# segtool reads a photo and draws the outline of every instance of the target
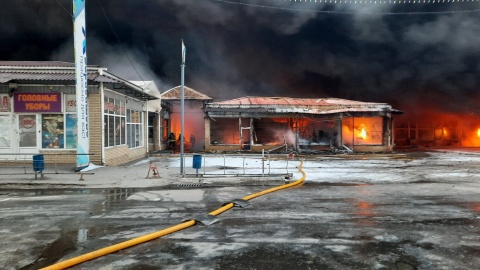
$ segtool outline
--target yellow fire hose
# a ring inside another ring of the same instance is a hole
[[[197,223],[194,219],[184,222],[162,230],[139,237],[129,240],[82,255],[42,268],[44,270],[64,269],[105,255],[155,239],[193,226]],[[306,177],[306,173],[302,170],[303,162],[302,160],[297,169],[302,173],[302,177],[294,182],[265,190],[244,197],[243,200],[250,200],[257,197],[280,190],[303,184]],[[235,204],[229,203],[208,214],[216,216],[232,208]]]

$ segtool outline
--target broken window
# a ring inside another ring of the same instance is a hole
[[[289,126],[289,118],[260,118],[253,120],[253,140],[254,144],[273,145],[280,145],[288,143],[294,144],[295,140],[295,135],[292,130]]]
[[[210,141],[211,145],[226,144],[239,144],[240,135],[239,134],[239,123],[238,118],[218,118],[211,121],[210,124]]]
[[[344,118],[342,122],[342,132],[343,144],[350,147],[353,145],[383,145],[383,117],[350,117],[348,118]]]

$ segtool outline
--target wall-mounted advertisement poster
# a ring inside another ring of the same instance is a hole
[[[67,114],[65,115],[66,119],[65,138],[66,149],[75,149],[77,146],[77,118],[75,114]]]
[[[0,112],[11,112],[10,99],[10,97],[6,94],[0,94]]]
[[[59,149],[57,148],[64,149],[64,121],[63,114],[43,114],[42,117],[42,148],[52,148]]]

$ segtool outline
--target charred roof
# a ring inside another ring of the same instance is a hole
[[[231,115],[241,114],[244,115],[250,113],[260,114],[264,113],[273,115],[278,114],[302,114],[323,115],[341,113],[395,113],[402,113],[392,108],[389,104],[383,103],[366,102],[334,98],[302,98],[280,97],[265,97],[247,96],[240,98],[218,102],[207,103],[205,110],[210,116]]]

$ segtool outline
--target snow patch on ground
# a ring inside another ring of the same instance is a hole
[[[376,241],[391,242],[396,242],[398,241],[398,237],[394,235],[384,234],[386,235],[380,235],[374,236],[374,239],[378,240]]]
[[[480,164],[480,156],[466,153],[446,152],[431,152],[429,158],[409,159],[401,159],[397,160],[377,158],[353,159],[344,159],[327,157],[323,158],[304,160],[303,169],[307,176],[305,181],[313,183],[369,183],[410,182],[419,175],[425,175],[423,180],[445,181],[452,178],[461,178],[471,177],[471,172],[459,169],[456,165],[463,165],[467,163]],[[202,167],[197,172],[215,175],[234,175],[251,174],[262,175],[291,173],[293,180],[299,179],[303,176],[298,170],[301,161],[297,159],[288,160],[286,156],[265,157],[263,160],[261,156],[218,156],[202,155]],[[436,166],[441,165],[453,167],[451,172],[442,174],[435,172],[435,167],[428,168],[433,159]],[[184,165],[186,174],[196,172],[192,167],[193,158],[186,156]],[[180,167],[179,157],[169,158],[169,167]],[[415,168],[421,165],[426,167],[425,172],[418,172]]]
[[[117,261],[113,262],[109,265],[104,267],[99,268],[99,270],[105,270],[118,269],[118,267],[128,266],[134,264],[138,262],[138,260],[132,259],[124,259]]]
[[[221,243],[221,244],[209,242],[204,243],[198,242],[194,242],[196,243],[189,243],[188,246],[194,248],[196,253],[197,253],[197,256],[201,258],[205,258],[219,256],[226,252],[237,251],[241,248],[247,247],[248,245],[249,244],[239,243]]]
[[[341,245],[328,245],[324,246],[324,247],[335,252],[344,252],[351,248],[349,246]]]
[[[81,170],[79,171],[84,172],[85,172],[100,168],[105,167],[103,166],[96,165],[92,163],[89,164],[89,165]]]

